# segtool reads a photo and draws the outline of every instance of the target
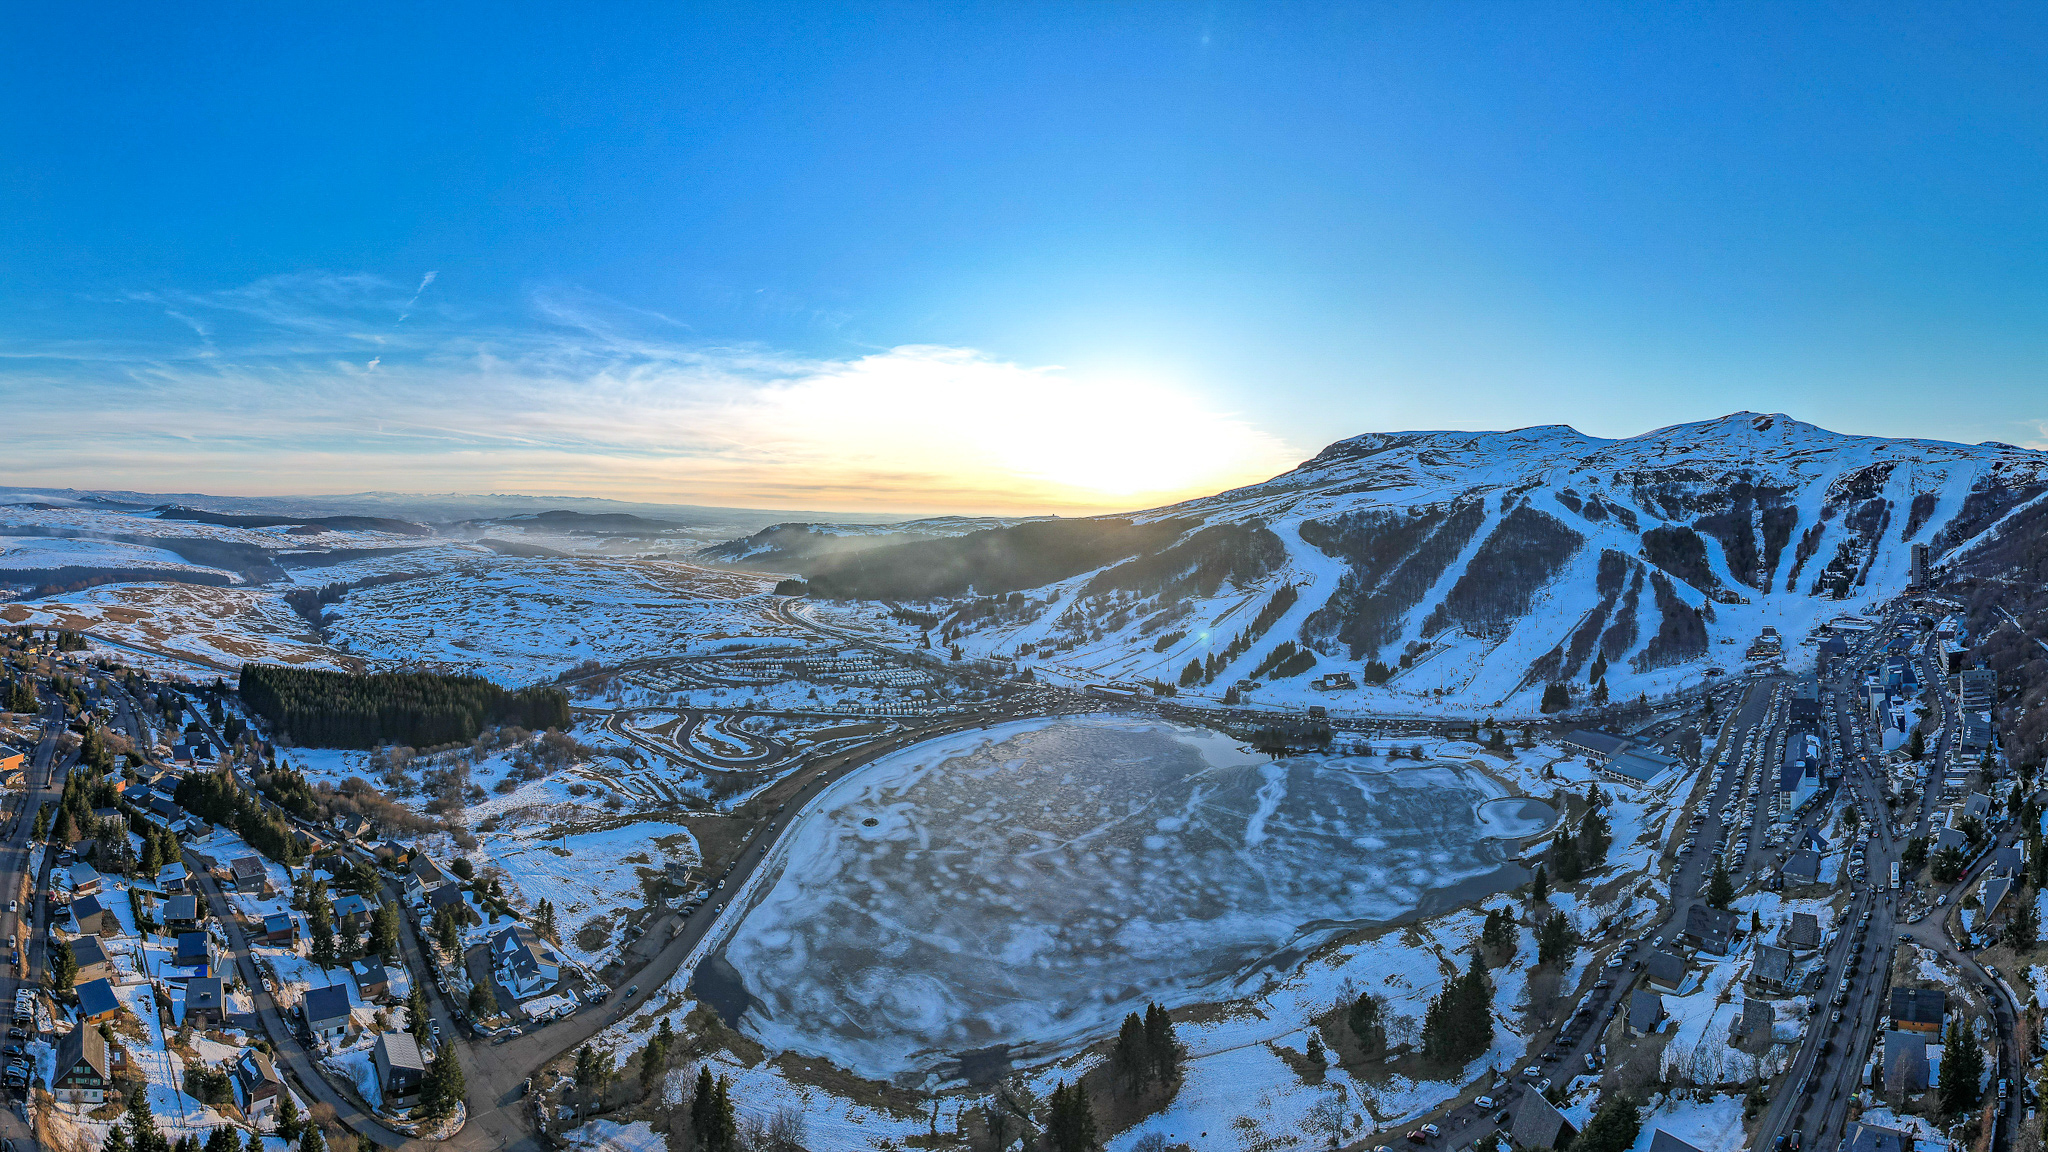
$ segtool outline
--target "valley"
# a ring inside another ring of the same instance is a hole
[[[1111,1149],[1474,1147],[1555,1115],[1583,1130],[1618,1086],[1714,1152],[1876,1116],[1941,1137],[1922,1094],[1874,1092],[1843,1052],[1881,1044],[1891,957],[1909,936],[2011,1072],[2022,1058],[2035,944],[2015,946],[1995,982],[1971,954],[2013,918],[1982,886],[2030,869],[2044,693],[2040,561],[2048,461],[2023,449],[1838,436],[1782,417],[1742,413],[1614,442],[1560,428],[1358,436],[1263,484],[1127,516],[808,525],[542,512],[422,523],[325,507],[312,519],[124,505],[44,492],[3,509],[4,570],[10,739],[29,759],[7,788],[24,986],[50,987],[58,949],[105,952],[107,985],[191,1053],[140,1073],[172,1138],[229,1125],[282,1152],[275,1115],[204,1095],[182,1071],[266,1051],[307,1113],[383,1147],[653,1147],[677,1130],[707,1069],[752,1123],[801,1127],[803,1148],[988,1148],[1064,1083],[1082,1084]],[[80,993],[66,984],[46,1002],[20,1112],[53,1146],[93,1142],[113,1119],[54,1087]],[[211,938],[217,975],[168,979],[167,852],[210,898],[185,934]],[[252,690],[254,664],[332,674],[324,740]],[[409,1041],[426,1064],[459,1068],[460,1103],[398,1104],[376,1054]],[[1140,1076],[1118,1028],[1158,1014],[1173,1058]],[[127,916],[82,920],[81,856]],[[192,1017],[193,980],[223,977],[220,1020]],[[478,684],[555,712],[523,723]],[[2017,1148],[1994,1108],[1988,1152]],[[335,1034],[311,1025],[341,988]]]

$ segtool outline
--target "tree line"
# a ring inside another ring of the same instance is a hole
[[[567,696],[559,688],[539,687],[508,690],[481,677],[418,672],[357,674],[252,664],[244,665],[239,693],[246,704],[269,721],[275,730],[307,746],[370,749],[384,743],[430,746],[473,740],[488,724],[512,724],[531,729],[566,728],[571,724]]]

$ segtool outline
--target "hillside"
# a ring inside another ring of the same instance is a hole
[[[1391,678],[1345,701],[1390,710],[1434,710],[1440,701],[1533,714],[1547,684],[1564,683],[1583,700],[1602,682],[1615,698],[1670,689],[1716,666],[1732,672],[1767,626],[1794,648],[1815,625],[1905,589],[1913,544],[1928,544],[1938,558],[1977,538],[2010,510],[2048,489],[2048,454],[2012,447],[1841,435],[1779,415],[1743,413],[1609,441],[1557,425],[1502,432],[1381,432],[1339,441],[1292,471],[1264,483],[1129,516],[997,526],[936,539],[875,541],[869,530],[806,528],[805,538],[844,534],[875,542],[853,553],[725,546],[725,557],[807,576],[814,598],[913,605],[942,617],[935,640],[957,644],[965,655],[1017,661],[1066,680],[1160,679],[1215,698],[1242,677],[1268,682],[1250,698],[1276,704],[1322,698],[1306,688],[1313,675],[1385,665]],[[872,622],[875,614],[849,603],[835,611],[847,621]]]

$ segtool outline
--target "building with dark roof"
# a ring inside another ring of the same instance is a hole
[[[271,885],[266,867],[259,856],[248,855],[234,859],[230,865],[230,877],[239,892],[268,896],[271,892]]]
[[[406,1109],[417,1105],[426,1070],[426,1063],[413,1037],[406,1032],[385,1032],[379,1034],[373,1056],[382,1095],[382,1103],[388,1109]]]
[[[1902,1093],[1925,1091],[1930,1085],[1930,1063],[1927,1055],[1928,1033],[1915,1031],[1901,1031],[1894,1029],[1884,1033],[1883,1040],[1884,1085],[1887,1092]]]
[[[1731,1025],[1731,1039],[1738,1040],[1756,1038],[1769,1039],[1775,1024],[1775,1014],[1770,1002],[1745,997],[1742,1012]]]
[[[269,944],[288,946],[297,943],[299,936],[298,923],[292,915],[286,912],[281,911],[266,915],[262,921],[264,941]]]
[[[1656,1031],[1666,1015],[1661,994],[1645,989],[1638,989],[1631,994],[1627,1014],[1627,1027],[1632,1035],[1640,1037]]]
[[[194,931],[181,933],[176,936],[177,946],[174,962],[179,967],[204,969],[197,975],[209,975],[212,963],[211,942],[205,932]]]
[[[1598,769],[1599,773],[1608,780],[1634,787],[1648,786],[1681,763],[1677,758],[1648,748],[1630,747],[1607,759]]]
[[[165,902],[163,916],[165,928],[173,932],[186,932],[196,930],[199,926],[197,896],[192,894],[170,896]]]
[[[283,1086],[269,1055],[252,1046],[242,1049],[238,1058],[231,1067],[235,1104],[249,1121],[258,1122],[273,1110]]]
[[[53,1095],[59,1103],[99,1105],[104,1102],[111,1086],[111,1065],[105,1041],[97,1027],[78,1026],[59,1041],[51,1086]]]
[[[1700,1149],[1672,1135],[1663,1129],[1659,1128],[1655,1130],[1648,1152],[1703,1152]]]
[[[1756,950],[1756,956],[1752,966],[1751,978],[1760,987],[1769,991],[1782,992],[1791,991],[1794,979],[1791,953],[1785,949],[1769,945],[1759,945]]]
[[[1946,1000],[1944,990],[1893,987],[1890,1001],[1890,1011],[1893,1029],[1940,1034],[1945,1017]]]
[[[74,989],[78,998],[82,1023],[92,1023],[116,1016],[124,1007],[107,979],[102,978],[76,985]]]
[[[1681,958],[1661,949],[1651,951],[1646,959],[1644,972],[1646,983],[1662,991],[1676,991],[1684,982],[1687,967]]]
[[[1800,951],[1819,949],[1822,937],[1817,916],[1809,912],[1795,912],[1781,933],[1780,944],[1789,950]]]
[[[1914,1138],[1912,1132],[1890,1129],[1857,1121],[1851,1123],[1841,1143],[1841,1152],[1913,1152]]]
[[[1793,853],[1783,865],[1782,872],[1788,882],[1804,884],[1814,884],[1819,882],[1821,866],[1820,855],[1811,849],[1802,849]]]
[[[1727,955],[1732,947],[1735,927],[1735,918],[1732,912],[1699,903],[1689,906],[1685,926],[1680,938],[1699,951],[1718,956]]]
[[[105,936],[121,934],[120,921],[113,911],[105,906],[97,895],[84,895],[71,902],[70,909],[81,933]]]
[[[226,1007],[224,999],[222,981],[215,976],[190,979],[185,986],[185,1024],[196,1028],[208,1029],[221,1027],[225,1022]]]
[[[1530,1091],[1523,1096],[1512,1117],[1508,1135],[1517,1147],[1526,1150],[1565,1148],[1577,1135],[1577,1130],[1566,1117],[1538,1092]]]
[[[343,984],[310,989],[302,1001],[306,1027],[314,1036],[324,1039],[340,1039],[346,1035],[351,1022],[351,1005],[347,987]]]
[[[1629,746],[1630,742],[1624,737],[1596,730],[1579,729],[1569,733],[1560,740],[1560,744],[1565,750],[1590,758],[1597,763],[1620,752]]]

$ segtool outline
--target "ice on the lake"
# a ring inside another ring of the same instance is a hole
[[[1509,839],[1546,829],[1549,810],[1508,798],[1489,778],[1465,768],[1318,755],[1271,761],[1213,733],[1160,723],[1095,719],[1025,722],[928,742],[879,761],[831,787],[791,831],[766,882],[711,969],[736,976],[746,995],[740,1026],[770,1046],[823,1057],[865,1075],[890,1078],[943,1066],[955,1055],[1009,1044],[1020,1057],[1052,1056],[1113,1032],[1121,1016],[1153,999],[1169,1006],[1232,998],[1335,932],[1458,903],[1526,878],[1508,859]]]

